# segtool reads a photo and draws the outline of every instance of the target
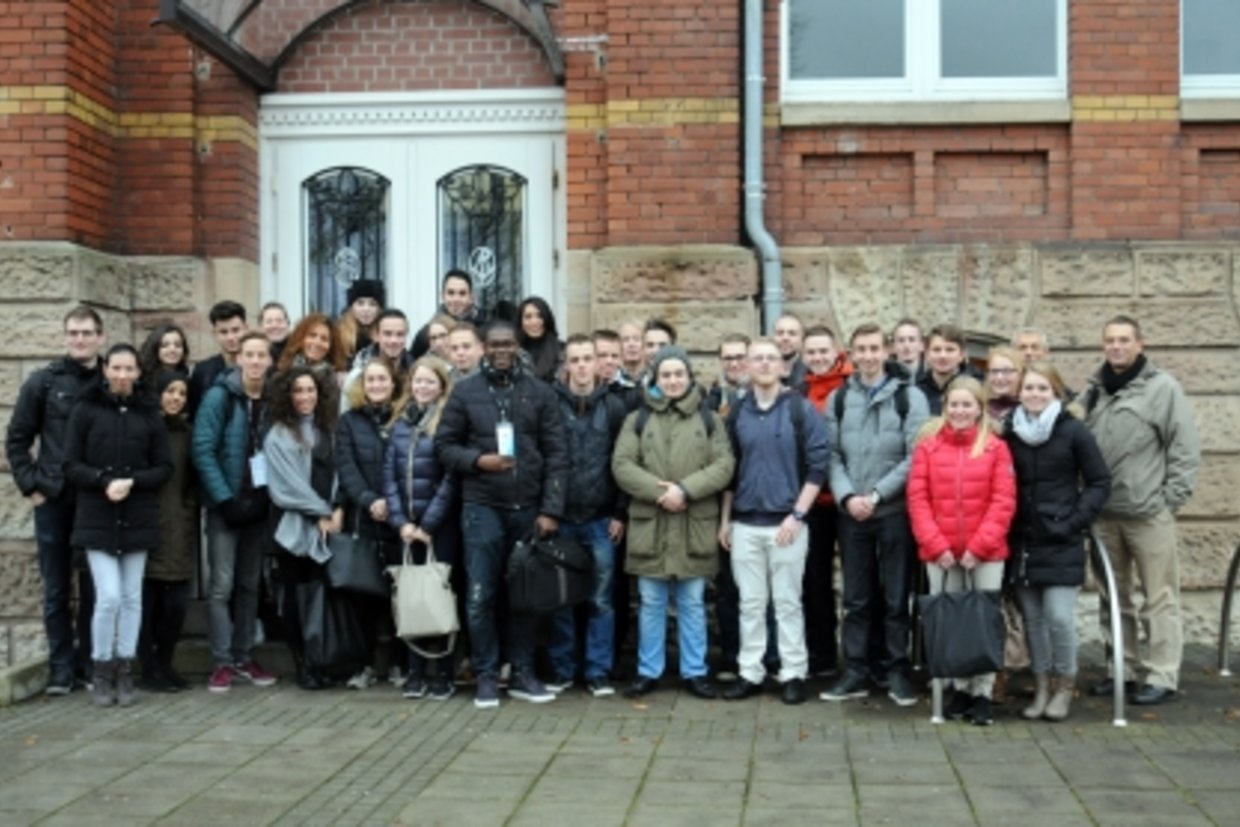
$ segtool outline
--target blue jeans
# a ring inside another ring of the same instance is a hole
[[[96,589],[96,601],[92,624],[93,656],[95,661],[107,661],[114,658],[133,659],[136,653],[141,624],[143,575],[147,556],[147,551],[133,551],[117,554],[109,551],[87,550],[87,555]]]
[[[496,618],[496,603],[499,590],[504,587],[506,564],[516,542],[532,534],[537,514],[533,508],[508,510],[467,502],[463,504],[461,521],[467,578],[466,613],[471,644],[470,657],[477,676],[498,677],[500,662],[500,647],[498,622],[505,622],[509,630],[509,652],[514,671],[534,674],[533,655],[537,616],[514,613],[506,618]]]
[[[241,664],[250,661],[254,643],[263,555],[268,541],[266,520],[235,528],[229,526],[214,509],[207,509],[207,546],[210,571],[208,589],[208,638],[215,666]]]
[[[38,564],[43,587],[43,619],[49,654],[49,664],[53,673],[59,670],[72,672],[75,664],[74,619],[71,610],[72,584],[74,566],[70,535],[74,519],[74,506],[67,498],[49,498],[34,509]],[[79,579],[79,610],[77,620],[78,641],[77,662],[83,664],[91,659],[90,620],[93,614],[93,582],[84,572]]]
[[[674,588],[678,614],[677,621],[680,668],[680,676],[684,679],[704,676],[708,673],[705,661],[707,641],[704,595],[705,577],[672,580],[647,577],[638,577],[638,585],[640,598],[638,656],[638,673],[641,677],[656,679],[662,676],[666,663],[665,643],[669,594]]]
[[[560,522],[559,533],[564,537],[576,540],[590,549],[594,562],[594,592],[590,600],[584,656],[584,676],[586,680],[608,677],[612,669],[614,654],[615,614],[612,603],[615,554],[615,547],[608,534],[609,517],[586,523]],[[576,676],[576,629],[575,606],[561,609],[552,614],[548,652],[553,669],[557,676],[572,678]]]

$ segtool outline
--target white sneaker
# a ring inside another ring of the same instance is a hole
[[[402,669],[398,665],[393,665],[389,668],[388,675],[388,680],[389,684],[399,687],[404,685],[405,677]]]
[[[373,669],[367,666],[348,680],[346,686],[352,689],[359,690],[363,690],[371,687],[376,683],[376,679]]]

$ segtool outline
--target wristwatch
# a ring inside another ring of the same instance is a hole
[[[868,498],[872,506],[877,506],[881,501],[881,496],[877,490],[874,490],[870,493]]]
[[[798,509],[794,509],[792,512],[792,517],[797,521],[802,523],[805,521],[807,514],[804,510]]]

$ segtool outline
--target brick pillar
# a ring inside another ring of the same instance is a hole
[[[604,246],[607,242],[607,137],[606,104],[608,61],[612,46],[607,40],[608,0],[578,0],[556,17],[555,24],[557,31],[565,40],[566,155],[567,159],[566,179],[562,184],[566,188],[568,248],[587,249]]]
[[[1071,190],[1072,238],[1081,240],[1172,239],[1181,235],[1181,181],[1179,139],[1179,3],[1175,0],[1082,0],[1070,3],[1070,70],[1073,119],[1071,126]]]

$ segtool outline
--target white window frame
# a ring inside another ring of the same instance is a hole
[[[1193,75],[1186,72],[1184,66],[1186,46],[1184,39],[1184,3],[1180,2],[1180,73],[1182,98],[1195,100],[1206,99],[1240,98],[1240,74],[1227,74]]]
[[[788,104],[825,103],[1046,100],[1059,101],[1067,99],[1067,0],[1057,0],[1056,48],[1057,52],[1056,73],[1053,77],[1033,78],[1017,77],[947,79],[939,77],[940,33],[940,0],[905,0],[905,77],[876,79],[855,78],[832,80],[795,80],[790,77],[789,0],[782,0],[780,64],[782,102]]]

